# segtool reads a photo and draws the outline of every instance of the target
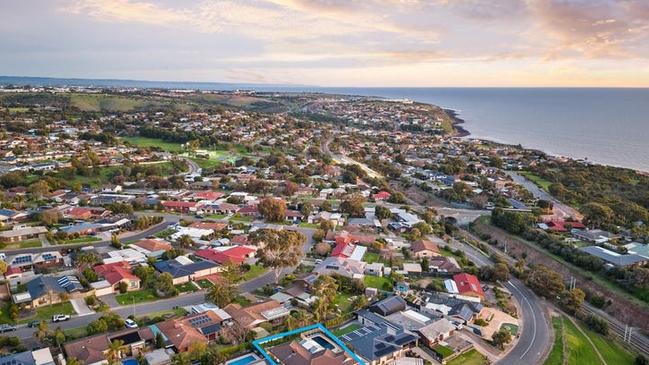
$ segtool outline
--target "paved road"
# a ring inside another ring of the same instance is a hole
[[[514,182],[526,188],[535,198],[553,202],[554,209],[554,215],[563,219],[570,217],[580,219],[583,217],[576,209],[560,201],[523,176],[511,171],[505,172],[512,178]]]
[[[504,284],[520,304],[522,324],[518,341],[506,356],[496,363],[500,365],[541,364],[547,351],[551,345],[551,330],[549,324],[549,320],[545,315],[541,300],[519,280],[513,278]],[[488,256],[469,245],[453,239],[451,243],[452,247],[461,249],[466,255],[471,260],[479,267],[493,264]]]

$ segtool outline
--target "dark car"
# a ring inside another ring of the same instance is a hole
[[[33,321],[32,321],[28,323],[28,327],[33,328],[38,327],[38,326],[40,322],[41,321],[35,320]]]

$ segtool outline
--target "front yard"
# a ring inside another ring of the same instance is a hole
[[[243,281],[248,281],[257,277],[263,274],[268,270],[262,266],[255,264],[254,265],[250,265],[250,269],[245,273],[243,275]]]
[[[488,359],[478,351],[474,349],[472,349],[447,362],[447,365],[484,365],[488,364]]]
[[[191,281],[181,284],[175,285],[175,286],[178,290],[180,293],[184,293],[195,292],[199,290]]]
[[[121,305],[127,305],[135,303],[135,304],[144,302],[153,301],[158,299],[154,289],[145,289],[137,291],[129,292],[122,294],[118,294],[116,297],[116,301]]]
[[[35,314],[29,317],[21,318],[18,322],[24,323],[29,322],[34,320],[47,321],[51,321],[53,315],[58,314],[63,314],[72,315],[76,314],[72,305],[69,301],[62,303],[58,303],[50,306],[48,305],[36,308]]]

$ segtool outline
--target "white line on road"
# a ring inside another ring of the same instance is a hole
[[[527,348],[524,352],[520,357],[521,360],[529,351],[534,344],[536,336],[536,316],[534,311],[529,301],[522,291],[515,286],[511,281],[506,282],[513,288],[520,293],[524,300],[528,306],[533,317],[533,335],[532,340]]]

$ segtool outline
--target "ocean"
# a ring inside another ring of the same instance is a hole
[[[53,79],[42,78],[0,77],[0,83],[25,83],[33,85],[102,85],[116,87],[153,87],[210,89],[219,90],[254,89],[259,91],[316,92],[374,96],[389,98],[404,98],[437,105],[457,111],[458,117],[466,121],[462,126],[471,134],[467,138],[479,138],[507,144],[519,144],[524,147],[541,150],[549,154],[587,160],[597,163],[629,168],[649,172],[649,89],[645,88],[326,88],[322,87],[188,82],[165,82],[122,80]]]

